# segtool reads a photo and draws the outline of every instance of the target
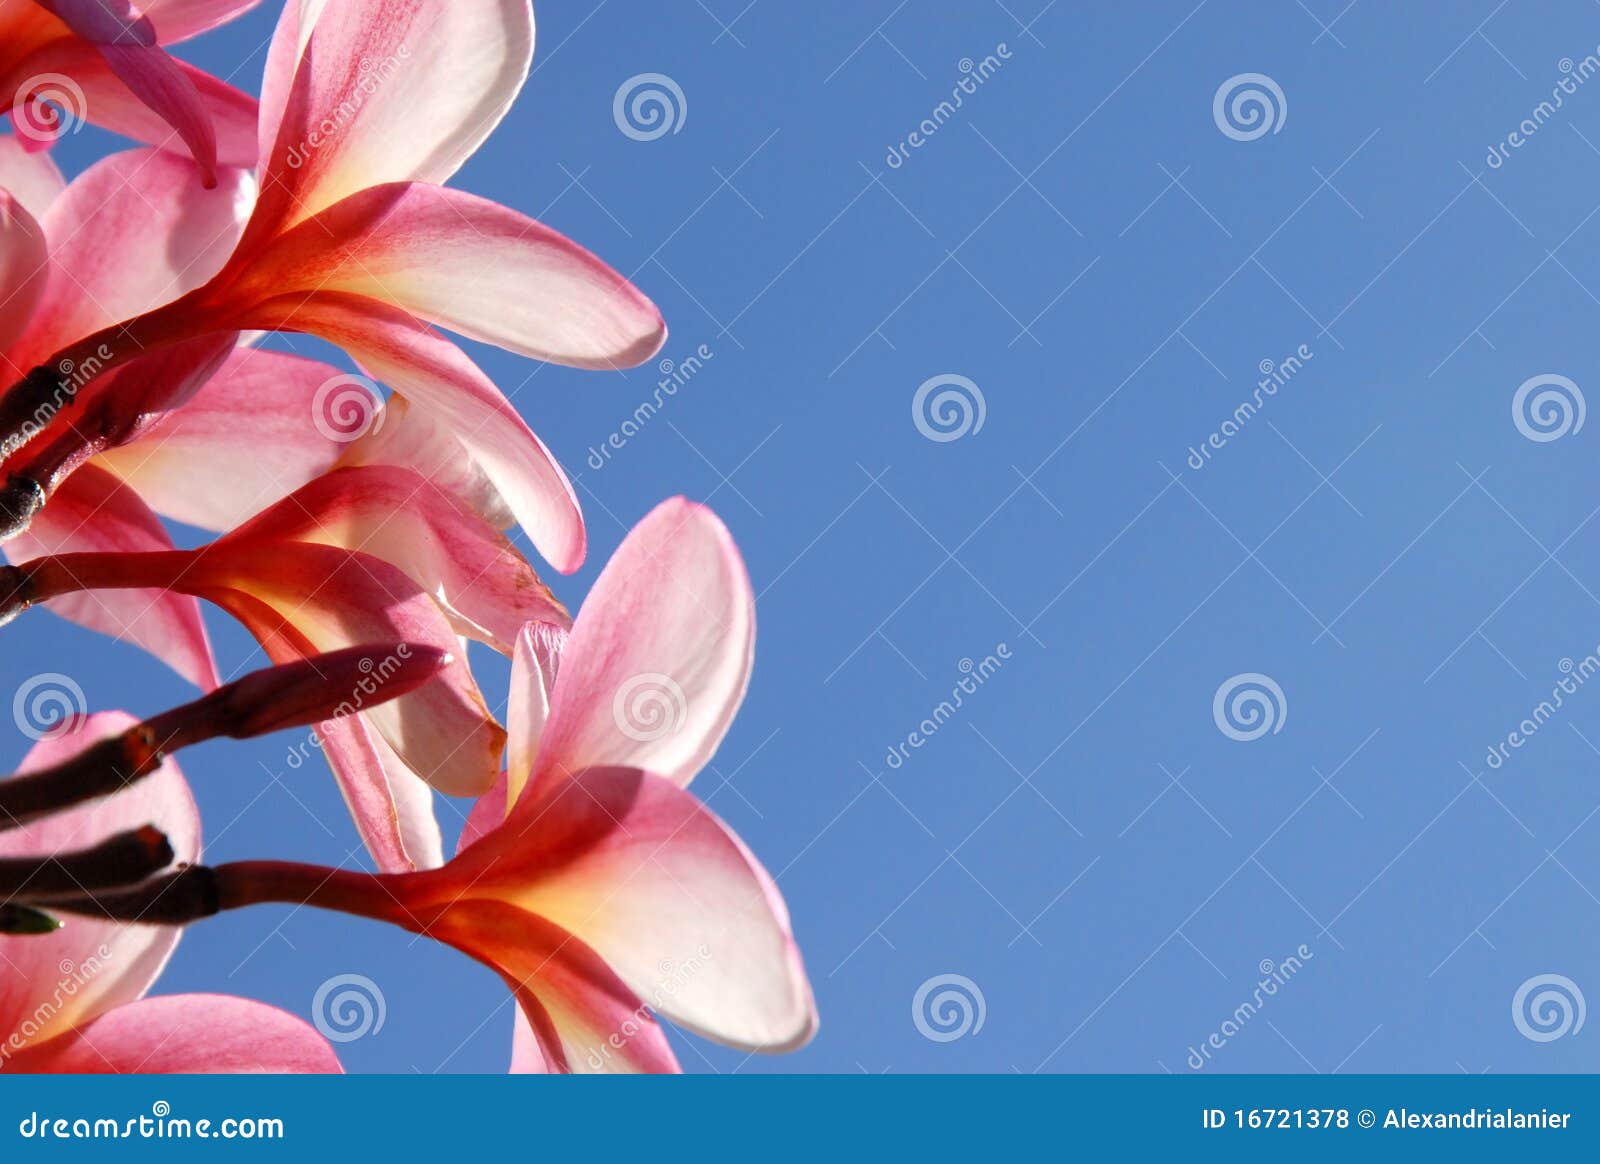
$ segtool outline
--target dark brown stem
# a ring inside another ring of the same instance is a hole
[[[204,866],[191,866],[152,878],[138,885],[113,891],[59,898],[46,903],[52,911],[135,923],[183,925],[214,915],[220,908],[214,869]]]
[[[450,654],[430,646],[401,642],[357,646],[254,671],[191,702],[152,717],[111,738],[92,743],[77,754],[51,767],[0,781],[0,833],[54,811],[113,793],[158,769],[164,755],[190,745],[223,736],[248,738],[283,729],[339,718],[404,695],[427,682],[452,660]]]
[[[185,868],[134,887],[107,892],[56,898],[46,903],[51,910],[133,922],[185,924],[225,911],[258,904],[279,903],[309,906],[389,922],[416,931],[420,924],[404,904],[408,887],[428,874],[372,874],[290,862],[251,861]]]
[[[112,836],[90,848],[40,857],[0,858],[0,902],[18,898],[25,904],[54,896],[90,894],[135,884],[171,864],[174,854],[169,840],[158,828],[148,825]]]
[[[139,724],[118,735],[96,742],[72,757],[55,766],[0,781],[0,833],[56,811],[118,791],[159,768],[163,753],[176,745],[173,740],[159,742],[147,724]]]
[[[19,565],[0,567],[0,627],[35,604],[68,594],[97,589],[176,589],[199,551],[171,550],[147,552],[80,552],[41,557]]]

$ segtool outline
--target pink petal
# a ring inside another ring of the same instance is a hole
[[[340,1073],[342,1069],[330,1044],[307,1023],[279,1009],[255,1001],[223,995],[185,994],[140,1000],[110,1010],[69,1035],[41,1046],[15,1065],[23,1071],[45,1073],[185,1074],[202,1073]]]
[[[374,423],[369,431],[351,444],[341,462],[346,465],[382,464],[407,466],[419,472],[489,521],[495,528],[503,530],[516,523],[514,517],[485,471],[466,455],[460,442],[431,418],[425,409],[412,408],[403,395],[391,394],[382,411],[381,423]]]
[[[507,717],[508,742],[506,798],[510,804],[517,800],[534,772],[541,738],[549,713],[551,696],[560,652],[564,649],[568,634],[564,626],[550,622],[529,622],[518,634],[513,654]]]
[[[379,734],[371,730],[362,716],[349,716],[317,725],[317,735],[357,829],[381,873],[406,872],[437,867],[443,863],[442,841],[434,811],[432,791],[427,784],[404,764]]]
[[[226,170],[217,190],[201,189],[191,162],[177,156],[147,149],[111,154],[72,182],[41,219],[51,249],[52,273],[25,336],[9,357],[21,367],[29,367],[94,331],[172,300],[207,280],[227,259],[251,200],[250,178],[244,171]]]
[[[508,791],[506,774],[502,773],[491,789],[474,801],[457,842],[456,853],[463,851],[499,827],[506,817]]]
[[[10,192],[35,219],[42,218],[50,205],[65,189],[66,182],[48,152],[27,149],[24,140],[14,134],[0,135],[0,187]]]
[[[775,883],[736,836],[688,793],[667,779],[630,768],[587,769],[542,797],[525,796],[498,830],[461,854],[448,867],[459,892],[511,901],[563,928],[594,950],[634,994],[670,1020],[706,1037],[743,1049],[777,1052],[794,1049],[810,1039],[818,1025],[810,987],[790,929],[788,914]]]
[[[376,465],[338,469],[316,478],[238,530],[236,538],[305,540],[364,552],[400,568],[439,603],[459,633],[477,639],[508,655],[523,624],[533,619],[567,625],[566,611],[506,538],[476,514],[411,469]]]
[[[151,45],[156,44],[156,34],[149,22],[142,19],[129,0],[33,0],[40,6],[54,14],[77,36],[94,44]]]
[[[234,351],[223,368],[180,408],[167,413],[128,444],[102,454],[97,462],[132,485],[156,512],[191,525],[217,531],[229,529],[332,467],[346,448],[341,431],[315,420],[350,377],[327,364],[283,353],[247,348]]]
[[[349,0],[338,5],[286,3],[268,58],[261,114],[262,220],[287,227],[365,186],[411,180],[443,183],[471,155],[503,116],[522,85],[532,56],[533,20],[528,0]]]
[[[726,528],[710,510],[679,498],[662,503],[628,534],[584,601],[563,654],[537,764],[541,774],[610,765],[642,767],[686,785],[712,756],[731,723],[748,684],[754,648],[754,604],[744,564]]]
[[[584,941],[544,918],[498,902],[467,899],[448,907],[429,927],[429,934],[489,963],[510,986],[531,1029],[538,1052],[536,1059],[526,1048],[519,1058],[523,1067],[542,1061],[551,1070],[579,1073],[637,1072],[674,1073],[680,1070],[662,1030],[633,990]]]
[[[586,539],[577,499],[560,466],[490,380],[457,347],[431,328],[396,309],[352,294],[326,293],[310,297],[291,295],[259,305],[237,321],[241,327],[310,332],[339,345],[372,374],[401,393],[458,441],[467,455],[490,480],[540,552],[561,572],[572,572],[582,563]]]
[[[3,545],[6,556],[15,563],[50,554],[87,551],[134,552],[172,549],[172,542],[160,522],[133,491],[91,463],[68,478],[35,517],[29,529]],[[208,691],[219,683],[198,602],[193,597],[166,590],[107,590],[73,594],[50,600],[46,605],[63,618],[142,647],[165,662],[185,678]]]
[[[159,42],[163,44],[175,44],[210,30],[228,22],[257,6],[262,0],[142,0],[138,7],[155,29]]]
[[[82,41],[62,39],[35,56],[30,72],[66,74],[82,93],[82,109],[75,111],[107,130],[196,159],[190,181],[207,182],[217,166],[254,168],[257,158],[257,101],[247,93],[156,48],[99,48]]]
[[[4,351],[25,328],[48,272],[48,252],[42,228],[21,202],[7,190],[0,188],[0,351]]]
[[[155,980],[178,941],[180,929],[77,918],[50,935],[0,936],[0,1031],[19,1034],[29,1048],[144,994]],[[198,860],[200,823],[196,807],[176,763],[167,759],[154,774],[121,792],[0,834],[0,856],[42,854],[89,846],[113,834],[153,823],[167,833],[179,861]],[[110,712],[81,717],[65,730],[53,732],[32,749],[19,768],[23,772],[38,770],[70,757],[90,743],[126,729],[136,721],[124,713]]]
[[[630,367],[649,359],[661,346],[667,330],[656,307],[628,281],[582,247],[540,223],[492,201],[447,188],[419,183],[400,183],[363,189],[296,227],[256,257],[234,295],[343,290],[397,306],[454,332],[538,359],[591,369]]]
[[[204,186],[215,186],[217,156],[215,131],[195,83],[176,61],[159,48],[134,45],[101,45],[99,51],[117,77],[137,99],[170,126],[187,148],[201,174]]]
[[[126,0],[36,0],[59,17],[77,37],[63,39],[29,60],[29,67],[44,68],[70,76],[84,94],[84,112],[111,128],[116,128],[114,111],[131,97],[169,125],[190,152],[207,186],[214,185],[217,156],[215,131],[192,75],[158,46],[156,28]],[[96,50],[125,89],[122,95],[87,67],[87,52]]]
[[[409,768],[446,795],[478,796],[491,786],[498,772],[505,734],[489,714],[450,626],[434,602],[398,569],[374,557],[322,545],[240,539],[217,542],[194,563],[182,582],[185,589],[197,589],[246,623],[276,662],[369,642],[411,642],[451,652],[455,660],[436,678],[414,691],[361,713]]]
[[[521,1005],[517,1005],[515,1009],[512,1054],[508,1074],[543,1074],[552,1073],[552,1069],[545,1057],[534,1029]]]
[[[133,439],[166,409],[177,407],[218,371],[234,348],[239,333],[215,331],[169,345],[153,347],[119,365],[111,343],[80,347],[81,359],[59,358],[56,388],[50,399],[29,418],[37,435],[15,458],[11,469],[51,488],[99,452]]]

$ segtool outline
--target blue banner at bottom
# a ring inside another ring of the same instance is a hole
[[[481,1147],[549,1158],[558,1151],[642,1153],[650,1160],[837,1156],[989,1160],[1010,1152],[1182,1152],[1185,1159],[1415,1158],[1419,1153],[1450,1152],[1454,1158],[1529,1153],[1560,1159],[1596,1159],[1600,1145],[1595,1076],[1398,1076],[1040,1077],[775,1076],[654,1079],[450,1076],[250,1077],[62,1077],[0,1076],[0,1160],[43,1159],[91,1153],[105,1158],[275,1156],[355,1152],[363,1159],[394,1152],[410,1162]]]

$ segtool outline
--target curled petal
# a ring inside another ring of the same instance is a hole
[[[117,44],[100,46],[100,52],[114,74],[139,101],[169,125],[188,149],[207,188],[216,186],[217,145],[215,131],[195,83],[174,59],[157,47]]]
[[[566,625],[568,615],[529,565],[500,532],[415,471],[393,466],[367,466],[338,469],[315,479],[238,530],[234,537],[248,539],[292,539],[359,550],[397,566],[438,601],[459,632],[509,654],[521,626],[532,619]]]
[[[217,166],[254,168],[257,152],[257,101],[247,93],[156,48],[99,48],[80,41],[67,40],[54,43],[32,60],[31,72],[69,76],[82,92],[82,113],[100,127],[155,147],[189,155],[196,164],[190,179],[198,184],[213,182]]]
[[[221,605],[247,625],[276,663],[362,643],[403,641],[433,647],[456,655],[438,676],[406,695],[360,712],[409,768],[447,795],[480,795],[494,783],[505,733],[490,716],[450,627],[434,602],[397,568],[369,555],[310,543],[225,539],[201,552],[177,583]]]
[[[490,481],[542,554],[561,572],[572,572],[582,563],[586,539],[577,499],[561,467],[496,387],[461,350],[438,333],[399,310],[362,297],[339,293],[320,293],[312,297],[288,296],[261,304],[239,320],[241,327],[311,332],[340,346],[376,377],[403,394],[459,442],[466,455]]]
[[[366,433],[350,444],[340,463],[350,466],[372,464],[405,466],[415,470],[489,521],[495,528],[503,530],[515,524],[515,518],[486,472],[468,456],[462,445],[424,409],[413,408],[403,395],[392,393],[383,409],[381,423],[374,423]]]
[[[535,770],[541,737],[549,715],[551,694],[557,671],[557,662],[568,636],[563,626],[550,622],[530,622],[520,629],[512,655],[512,668],[507,717],[508,742],[506,808],[520,796]]]
[[[406,872],[437,867],[443,863],[442,839],[434,810],[433,795],[428,785],[402,762],[385,740],[357,715],[319,725],[316,733],[357,829],[381,872]]]

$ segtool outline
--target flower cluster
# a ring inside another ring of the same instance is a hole
[[[151,652],[204,692],[192,703],[140,720],[116,711],[78,717],[48,735],[0,790],[0,1067],[39,1071],[338,1071],[331,1047],[300,1020],[250,1000],[202,994],[143,999],[183,928],[221,911],[280,901],[383,920],[462,950],[496,971],[516,1001],[513,1071],[676,1071],[659,1019],[735,1047],[774,1052],[799,1047],[816,1031],[816,1010],[781,895],[754,855],[687,790],[728,729],[748,684],[754,645],[753,595],[737,547],[714,513],[680,498],[661,503],[629,533],[572,619],[507,533],[517,526],[557,572],[577,570],[587,545],[577,499],[559,464],[488,377],[442,330],[573,368],[622,369],[652,358],[666,336],[655,305],[601,259],[521,213],[444,185],[510,108],[529,70],[535,29],[528,0],[285,0],[256,99],[171,57],[165,48],[253,8],[249,0],[3,0],[0,4],[0,88],[12,126],[0,143],[0,481],[0,624],[36,606]],[[262,860],[201,864],[197,810],[171,753],[197,742],[311,725],[376,872]],[[147,143],[103,158],[66,183],[49,155],[53,138],[82,119]],[[239,621],[273,665],[220,686],[201,602]],[[498,723],[468,664],[466,639],[511,657],[506,724]],[[361,374],[256,346],[267,332],[311,333],[344,350]],[[447,859],[434,796],[476,797],[465,832]],[[214,532],[208,544],[178,550],[163,518]]]

